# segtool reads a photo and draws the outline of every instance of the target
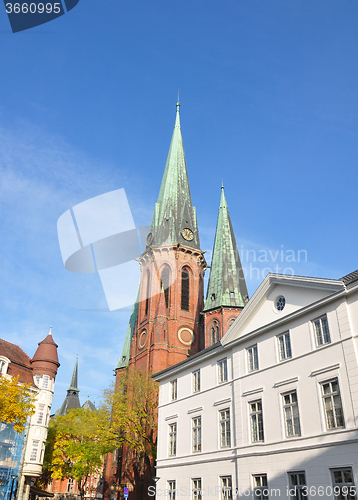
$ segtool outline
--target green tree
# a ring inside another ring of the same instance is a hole
[[[54,479],[72,478],[76,480],[81,498],[84,498],[87,480],[91,475],[101,472],[103,465],[103,457],[116,447],[116,439],[111,432],[109,415],[105,408],[93,411],[81,408],[71,410],[67,415],[57,417],[50,422],[43,467],[44,472],[41,480],[41,484],[46,484],[50,476]]]
[[[132,368],[127,368],[118,374],[115,388],[105,392],[105,399],[108,409],[112,411],[111,432],[116,437],[118,446],[122,448],[122,454],[125,461],[125,479],[134,484],[148,476],[151,481],[154,475],[154,467],[156,458],[157,438],[158,398],[158,385],[148,373],[139,371]]]
[[[27,418],[34,414],[35,408],[36,395],[31,390],[31,384],[19,384],[18,379],[19,377],[8,378],[0,375],[0,422],[8,424],[14,424],[14,429],[20,433],[24,430]]]

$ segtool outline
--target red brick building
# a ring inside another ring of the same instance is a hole
[[[248,294],[225,196],[222,185],[218,219],[206,301],[204,301],[204,274],[208,266],[200,244],[196,210],[192,203],[180,125],[180,105],[178,102],[174,130],[160,190],[146,242],[146,248],[139,260],[141,271],[138,302],[134,305],[127,331],[121,358],[116,368],[117,373],[129,365],[153,374],[181,361],[220,340],[244,307],[248,299]],[[126,465],[127,450],[119,450],[116,454],[107,456],[105,475],[105,498],[114,497],[119,488],[127,485],[132,489],[130,473]],[[145,488],[135,488],[130,493],[130,499],[143,500]],[[149,476],[143,479],[147,485],[153,484]]]

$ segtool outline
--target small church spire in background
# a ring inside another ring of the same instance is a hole
[[[68,388],[66,397],[62,405],[58,415],[64,415],[68,413],[71,409],[76,408],[81,408],[79,397],[79,390],[77,386],[78,382],[78,355],[77,355],[74,369],[71,381],[70,387]]]
[[[221,197],[215,239],[211,267],[206,300],[204,310],[205,311],[225,306],[230,307],[244,307],[247,301],[248,293],[231,221],[228,207],[225,195],[223,181],[221,184]]]

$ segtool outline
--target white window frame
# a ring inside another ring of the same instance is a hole
[[[290,332],[289,331],[281,334],[277,336],[278,355],[280,361],[284,361],[292,358],[292,350],[291,345]]]
[[[308,498],[308,490],[306,480],[306,475],[304,470],[297,470],[288,472],[289,488],[290,499],[307,500]],[[292,480],[294,476],[295,480]],[[302,480],[302,475],[303,477],[303,483]]]
[[[192,500],[202,500],[202,479],[200,478],[193,478],[191,479],[192,489]]]
[[[76,481],[72,478],[68,478],[67,486],[66,490],[67,488],[67,493],[72,493],[74,490],[74,483]]]
[[[288,438],[297,437],[301,436],[301,428],[299,412],[297,391],[294,389],[281,394],[282,398],[283,415],[284,419],[285,432],[285,436]],[[292,430],[292,433],[290,433],[290,426]]]
[[[330,469],[331,473],[333,489],[334,498],[338,500],[339,499],[343,498],[346,500],[353,500],[357,498],[356,495],[357,491],[354,482],[354,477],[352,467],[339,467]],[[344,477],[344,472],[346,472],[349,471],[351,475],[352,481],[346,481]],[[335,474],[339,472],[343,481],[339,483],[335,482]],[[343,496],[337,496],[341,494]]]
[[[224,383],[228,381],[228,367],[227,358],[223,358],[225,359],[222,359],[217,362],[218,372],[218,383],[220,384]]]
[[[315,344],[318,348],[331,343],[331,337],[330,332],[327,315],[325,314],[311,321],[313,329],[315,341]],[[324,331],[326,328],[326,332]]]
[[[4,356],[0,356],[0,374],[2,375],[6,375],[8,370],[9,363],[12,362],[8,358]]]
[[[330,379],[320,382],[323,407],[324,414],[325,416],[326,430],[330,431],[331,430],[344,428],[345,426],[344,414],[342,401],[340,393],[340,389],[338,377],[335,377]],[[338,390],[325,393],[323,387],[329,384],[331,389],[333,389],[332,384],[337,383]],[[338,405],[336,403],[338,397],[340,404],[339,408],[341,413],[342,414],[337,416]],[[342,425],[338,425],[339,423],[338,418],[341,418]],[[328,411],[331,411],[331,415],[329,415]],[[333,422],[334,426],[329,424]],[[328,408],[330,404],[331,409]],[[331,403],[327,403],[328,400]]]
[[[259,370],[258,352],[258,348],[257,344],[255,344],[246,349],[247,353],[248,372],[250,373]]]
[[[254,494],[253,496],[255,500],[265,500],[269,499],[269,495],[268,484],[267,475],[266,473],[264,474],[254,474],[252,475],[253,483],[253,490]]]
[[[222,500],[232,500],[232,476],[230,475],[228,476],[220,476],[221,499]]]
[[[195,393],[200,392],[201,388],[200,371],[200,369],[197,370],[193,372],[192,373],[193,384],[192,385],[193,389],[193,393]]]
[[[264,433],[263,418],[262,399],[257,400],[251,401],[247,404],[249,404],[250,428],[251,442],[253,443],[260,442],[264,442]],[[257,433],[255,437],[254,431]]]
[[[177,399],[177,379],[176,379],[170,382],[170,393],[171,401],[176,401]]]
[[[38,425],[42,425],[44,424],[45,412],[45,405],[43,404],[39,404],[38,407],[37,417],[36,424]]]
[[[192,452],[195,453],[201,452],[202,448],[202,421],[201,416],[197,416],[192,419]]]
[[[40,440],[33,440],[31,449],[29,461],[32,462],[37,462],[37,458],[38,454]]]
[[[177,423],[175,422],[170,424],[169,425],[169,444],[168,448],[169,456],[176,456],[177,446]]]
[[[176,500],[176,481],[174,480],[169,480],[167,481],[168,491],[168,500]]]
[[[229,408],[219,409],[219,436],[220,448],[227,448],[231,447],[231,417]]]
[[[45,374],[44,374],[42,378],[42,388],[45,389],[49,389],[50,381],[50,376]]]

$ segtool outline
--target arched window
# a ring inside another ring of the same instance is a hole
[[[149,304],[150,286],[150,273],[149,269],[147,269],[146,276],[147,280],[146,281],[146,300],[145,311],[145,315],[147,315],[149,310]]]
[[[234,321],[235,323],[236,318],[231,318],[229,321],[229,326],[228,324],[229,328],[233,325]]]
[[[212,345],[219,341],[220,337],[219,332],[219,324],[217,320],[214,320],[211,327]]]
[[[189,311],[189,307],[190,287],[190,276],[188,268],[183,268],[181,274],[181,309],[184,310]]]
[[[164,267],[161,274],[161,286],[163,287],[164,291],[166,306],[168,309],[169,305],[169,301],[170,281],[170,272],[168,268],[169,267]]]

